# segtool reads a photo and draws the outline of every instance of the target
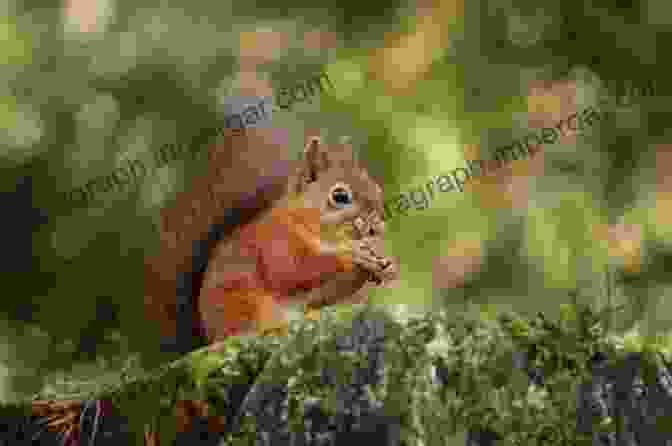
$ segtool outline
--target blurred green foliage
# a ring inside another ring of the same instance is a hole
[[[299,153],[305,128],[323,128],[330,137],[350,133],[389,197],[426,179],[464,165],[463,144],[480,143],[483,157],[525,133],[527,82],[534,78],[578,80],[577,107],[593,104],[609,82],[656,82],[659,96],[627,107],[615,107],[608,120],[576,143],[545,146],[544,172],[530,181],[528,209],[491,209],[470,192],[440,195],[428,210],[416,211],[388,223],[388,249],[402,260],[402,280],[397,289],[376,290],[375,302],[402,303],[421,308],[461,309],[467,300],[531,314],[541,309],[554,315],[570,289],[586,289],[585,296],[604,296],[604,271],[618,269],[592,235],[590,224],[624,221],[643,225],[645,256],[641,273],[612,275],[614,299],[628,304],[633,316],[619,327],[630,328],[636,321],[655,330],[668,329],[670,234],[653,209],[655,144],[668,143],[667,62],[664,53],[671,42],[672,6],[661,0],[611,3],[603,0],[468,2],[428,73],[409,95],[390,95],[383,82],[368,76],[371,50],[383,46],[392,33],[414,30],[413,6],[385,2],[284,2],[281,9],[273,2],[108,1],[100,12],[101,29],[90,33],[73,32],[64,23],[62,8],[30,0],[11,0],[0,11],[1,85],[0,184],[3,192],[15,192],[19,179],[28,176],[33,183],[32,204],[46,213],[49,220],[40,226],[22,225],[4,232],[9,241],[21,230],[31,230],[32,267],[22,272],[7,272],[1,308],[7,316],[5,363],[13,376],[33,376],[9,387],[20,394],[34,389],[50,370],[71,367],[77,345],[84,336],[100,340],[100,356],[141,352],[145,361],[154,362],[157,340],[141,312],[143,255],[156,247],[157,209],[204,166],[197,162],[179,161],[161,170],[132,191],[109,195],[91,208],[70,210],[59,205],[61,194],[98,176],[108,174],[123,160],[143,156],[166,143],[189,140],[203,128],[216,128],[221,121],[221,102],[237,78],[238,32],[263,27],[289,33],[288,49],[264,68],[274,87],[325,68],[336,90],[313,105],[300,104],[290,113],[274,112],[275,126],[289,128],[292,149]],[[483,266],[462,288],[433,289],[432,264],[451,242],[471,237],[485,242]],[[303,33],[318,28],[336,31],[338,39],[335,51],[309,51],[304,48]],[[33,350],[29,346],[46,336],[54,348]],[[18,307],[30,307],[28,322],[18,321]],[[119,332],[125,343],[101,343]]]

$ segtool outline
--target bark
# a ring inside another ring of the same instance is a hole
[[[250,338],[232,341],[225,354],[196,352],[160,370],[96,397],[115,401],[116,406],[98,422],[96,444],[134,444],[133,422],[153,420],[146,404],[168,396],[166,407],[174,407],[176,400],[186,398],[208,399],[222,422],[216,430],[213,418],[191,415],[190,430],[165,436],[172,418],[159,418],[162,444],[247,445],[285,445],[289,446],[370,444],[396,446],[419,444],[418,439],[428,446],[444,444],[441,438],[448,435],[448,424],[430,416],[443,416],[449,412],[448,406],[433,406],[462,373],[462,381],[485,375],[494,357],[481,356],[477,348],[449,365],[436,358],[451,358],[450,354],[427,356],[427,344],[444,335],[431,318],[401,324],[378,312],[356,314],[348,328],[337,333],[325,322],[292,332],[288,338]],[[622,354],[607,350],[593,354],[586,366],[590,377],[575,382],[575,422],[570,422],[572,434],[586,434],[586,443],[555,430],[554,423],[564,422],[550,419],[538,435],[523,444],[614,446],[667,446],[672,439],[668,418],[672,413],[672,378],[668,363],[656,354],[630,353]],[[556,379],[553,371],[548,372],[534,360],[545,340],[507,344],[497,336],[488,341],[506,357],[510,351],[510,369],[504,374],[514,376],[514,369],[524,372],[525,380],[544,388]],[[28,404],[3,407],[0,430],[0,444],[31,444],[29,438],[38,431],[37,417],[26,417]],[[466,437],[466,446],[492,446],[504,436],[493,427],[479,427],[473,421]],[[87,444],[96,424],[94,411],[80,411],[81,444]],[[44,433],[39,444],[58,444],[58,434]],[[600,429],[597,423],[607,415],[614,420],[614,429]],[[340,368],[351,356],[362,360],[350,367]],[[428,363],[434,366],[427,381],[421,379]],[[459,397],[466,400],[477,390],[466,390]],[[384,388],[387,379],[387,394],[366,390]],[[466,324],[466,331],[476,333],[472,325]],[[473,363],[458,361],[476,357]],[[463,329],[452,325],[455,334]],[[82,408],[85,401],[74,399]],[[33,414],[38,405],[32,402]]]

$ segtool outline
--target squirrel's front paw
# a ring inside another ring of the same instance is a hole
[[[370,273],[373,281],[379,284],[396,278],[397,274],[397,269],[394,261],[387,257],[378,255],[378,250],[374,245],[373,240],[368,239],[358,240],[353,242],[353,262],[357,265]]]
[[[383,270],[378,273],[372,274],[372,281],[379,285],[389,282],[398,278],[398,268],[396,262],[388,258],[384,258],[387,263]]]

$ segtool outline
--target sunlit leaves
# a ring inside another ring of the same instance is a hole
[[[557,223],[550,219],[547,213],[538,208],[531,208],[528,217],[531,223],[527,234],[526,251],[532,262],[536,263],[542,267],[546,278],[546,286],[551,287],[557,287],[568,288],[572,287],[572,278],[569,248],[558,232]]]
[[[554,207],[531,206],[528,212],[529,230],[527,234],[526,251],[530,259],[543,259],[542,266],[547,276],[547,286],[574,288],[578,279],[582,278],[586,267],[590,267],[595,272],[603,271],[606,258],[604,251],[600,248],[604,246],[596,237],[594,226],[598,224],[599,218],[590,194],[566,191]]]
[[[386,36],[386,41],[383,48],[378,49],[374,52],[370,65],[373,76],[384,81],[387,91],[392,94],[404,95],[410,93],[410,89],[427,73],[432,63],[442,56],[447,47],[448,39],[451,29],[457,29],[456,23],[460,22],[464,6],[462,0],[446,0],[434,2],[430,7],[418,8],[416,17],[411,19],[414,23],[413,29],[405,33],[391,33]]]
[[[482,260],[483,250],[483,240],[468,238],[470,239],[457,239],[452,244],[447,244],[447,248],[435,261],[433,269],[433,277],[434,287],[438,289],[458,286],[462,284],[468,274],[476,272],[480,269]]]
[[[0,65],[5,66],[13,64],[24,64],[30,62],[31,52],[27,38],[19,30],[15,22],[10,20],[9,16],[0,15],[0,42],[2,42],[0,53]]]

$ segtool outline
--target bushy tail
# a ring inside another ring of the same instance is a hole
[[[211,148],[207,173],[194,179],[190,190],[178,193],[173,202],[161,211],[160,236],[160,252],[155,256],[147,258],[145,262],[145,307],[148,317],[159,322],[164,340],[162,349],[183,354],[203,345],[204,339],[198,325],[196,302],[210,254],[217,242],[227,237],[238,227],[250,221],[283,195],[291,166],[282,156],[262,151],[273,149],[260,135],[252,133],[233,137],[229,136],[225,143]]]

